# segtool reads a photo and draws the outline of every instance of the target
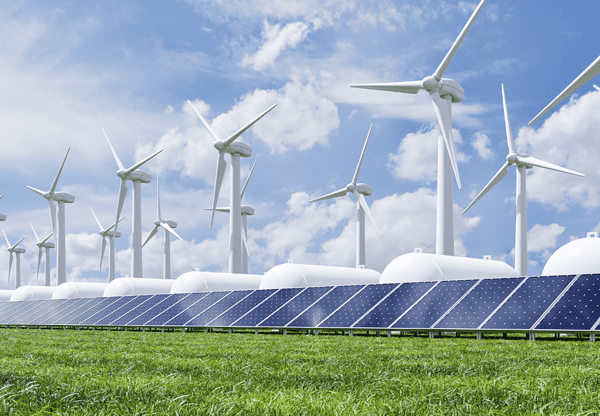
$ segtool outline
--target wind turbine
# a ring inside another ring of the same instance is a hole
[[[35,244],[39,247],[38,256],[38,260],[36,280],[39,279],[39,274],[42,254],[42,250],[45,249],[45,286],[50,286],[50,249],[55,248],[55,244],[48,239],[53,235],[53,233],[49,234],[44,240],[40,240],[33,226],[30,221],[30,225],[35,236],[37,243]]]
[[[242,256],[241,260],[242,264],[242,274],[248,274],[248,262],[249,252],[247,238],[247,215],[254,215],[255,211],[253,207],[246,205],[241,205],[242,226],[241,231],[243,244],[242,251]],[[247,179],[241,192],[240,197],[240,203],[243,198],[246,189],[256,164],[256,161],[255,161],[250,171]],[[220,208],[218,207],[214,210],[220,212],[230,213],[230,208]],[[205,208],[205,210],[212,210],[212,208]]]
[[[350,87],[415,94],[424,89],[430,94],[440,129],[441,133],[438,140],[437,207],[436,242],[436,254],[449,255],[454,255],[453,221],[452,171],[453,169],[459,190],[462,188],[456,160],[456,156],[452,134],[452,104],[464,101],[464,89],[454,80],[442,77],[477,16],[487,0],[482,0],[479,4],[462,30],[452,46],[432,76],[428,76],[421,81],[415,81],[369,84],[355,84]]]
[[[226,168],[225,153],[228,153],[231,157],[230,216],[230,238],[229,261],[229,273],[242,273],[242,266],[241,259],[242,255],[241,224],[241,203],[239,191],[240,187],[240,157],[250,157],[252,153],[252,148],[248,145],[240,141],[233,142],[249,128],[274,108],[275,104],[247,123],[241,128],[223,141],[195,108],[189,100],[188,101],[215,142],[214,147],[219,151],[210,228],[211,230],[221,185]]]
[[[575,171],[568,169],[531,157],[527,154],[517,153],[515,147],[507,109],[504,87],[502,83],[502,93],[507,140],[509,151],[505,163],[492,179],[466,208],[462,214],[464,215],[471,207],[508,174],[508,170],[511,165],[515,165],[517,169],[516,192],[516,226],[515,249],[515,268],[521,276],[527,276],[527,233],[526,210],[526,169],[537,167],[548,169],[580,176],[586,176]]]
[[[57,286],[66,282],[66,261],[65,238],[65,203],[74,203],[76,197],[66,192],[55,192],[58,181],[70,150],[70,147],[65,156],[62,164],[55,178],[49,191],[45,192],[29,186],[26,187],[42,196],[48,200],[49,204],[54,237],[56,246],[57,262]],[[57,222],[57,217],[56,208],[53,201],[58,202],[58,239],[56,230]]]
[[[358,183],[358,177],[367,145],[371,136],[371,130],[374,126],[369,127],[369,132],[358,161],[352,180],[346,187],[326,195],[313,199],[307,202],[314,202],[344,196],[350,191],[356,199],[356,212],[357,216],[356,235],[356,268],[364,268],[366,264],[365,233],[365,211],[381,238],[381,232],[378,227],[366,201],[364,195],[369,196],[373,194],[373,189],[365,183]]]
[[[16,287],[14,288],[18,288],[21,286],[20,263],[20,254],[27,252],[25,249],[17,246],[22,242],[25,237],[21,238],[15,245],[11,246],[5,233],[2,229],[8,248],[7,250],[10,252],[9,264],[8,281],[10,281],[10,275],[13,259],[13,253],[16,253]]]
[[[106,238],[109,237],[109,283],[115,279],[115,258],[116,260],[115,251],[114,238],[117,238],[121,236],[120,232],[114,230],[116,222],[109,227],[105,229],[99,221],[92,208],[90,206],[90,211],[91,211],[100,229],[99,233],[102,237],[102,244],[100,266],[99,270],[99,274],[101,274],[103,259],[104,254],[106,246]],[[124,216],[119,219],[119,222],[123,220]]]
[[[174,235],[183,241],[183,240],[173,229],[177,227],[177,223],[175,221],[167,219],[162,219],[160,208],[160,198],[159,179],[157,176],[157,220],[154,221],[154,227],[144,243],[142,247],[144,247],[157,232],[161,226],[164,230],[164,252],[163,275],[163,279],[171,279],[170,256],[170,234]]]
[[[594,77],[600,72],[600,56],[591,64],[568,86],[550,103],[537,115],[527,124],[530,126],[562,101]],[[600,90],[599,88],[594,85],[597,90]]]
[[[119,169],[116,174],[121,179],[118,206],[115,221],[114,230],[116,234],[119,219],[124,201],[127,194],[127,188],[126,181],[129,180],[133,182],[133,201],[132,250],[131,276],[143,278],[142,263],[142,242],[141,219],[141,183],[151,183],[152,177],[150,173],[137,169],[148,161],[163,151],[163,149],[156,152],[126,169],[120,160],[111,143],[106,133],[103,128],[104,133]]]
[[[2,213],[0,213],[0,221],[5,221],[7,217],[6,214]],[[4,195],[3,193],[1,196],[0,194],[0,200]]]

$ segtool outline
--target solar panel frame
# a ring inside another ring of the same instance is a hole
[[[107,309],[118,304],[122,306],[123,302],[126,303],[132,300],[136,296],[119,296],[115,297],[108,297],[106,302],[103,301],[94,307],[87,309],[89,310],[80,314],[84,317],[79,316],[77,322],[70,321],[67,325],[71,324],[77,326],[94,326],[94,322],[96,322],[98,317]]]
[[[18,325],[22,325],[27,326],[26,322],[28,322],[32,316],[37,316],[37,314],[42,313],[47,309],[48,309],[56,305],[50,298],[45,300],[37,300],[31,301],[30,300],[31,304],[27,311],[23,312],[18,318],[19,319],[12,321]]]
[[[14,301],[16,302],[11,302],[11,303],[5,312],[1,317],[0,315],[0,324],[4,325],[8,322],[9,322],[12,315],[16,313],[16,311],[24,307],[25,307],[26,302],[24,301]]]
[[[430,328],[435,328],[451,311],[471,293],[482,281],[484,279],[481,279],[476,281],[476,283],[469,288],[453,305],[436,320],[434,324],[432,324]]]
[[[531,327],[531,329],[533,329],[537,327],[540,323],[549,313],[561,299],[575,283],[579,279],[580,275],[576,275],[567,285],[562,291],[554,300],[551,304],[545,311],[537,320]]]
[[[0,302],[0,315],[2,315],[6,309],[10,308],[12,302],[13,303],[15,302],[6,301],[2,301],[4,302]]]

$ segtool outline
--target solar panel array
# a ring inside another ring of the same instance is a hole
[[[53,327],[57,326],[78,327],[171,327],[204,328],[354,329],[444,331],[596,331],[600,321],[600,274],[562,276],[544,276],[405,283],[230,291],[181,294],[167,294],[83,299],[0,302],[0,326]]]

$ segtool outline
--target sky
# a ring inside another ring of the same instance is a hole
[[[212,231],[208,229],[217,158],[213,142],[186,101],[190,99],[219,135],[226,137],[274,103],[278,106],[238,139],[252,146],[252,157],[242,159],[242,184],[253,162],[258,162],[242,202],[257,210],[248,220],[249,273],[262,274],[277,264],[288,262],[354,267],[357,207],[353,195],[311,204],[307,200],[335,191],[351,182],[370,124],[374,125],[358,180],[374,188],[367,201],[383,237],[367,222],[367,266],[381,272],[392,259],[420,247],[425,252],[435,252],[436,179],[438,130],[432,105],[425,91],[415,95],[349,88],[349,84],[419,80],[433,73],[475,8],[477,1],[229,0],[105,1],[99,2],[59,1],[0,1],[0,133],[3,145],[0,155],[0,211],[8,216],[2,227],[12,245],[22,237],[21,284],[43,284],[44,261],[37,281],[37,246],[29,221],[42,239],[52,231],[48,202],[25,186],[48,190],[69,147],[70,151],[57,188],[75,195],[75,203],[66,205],[67,280],[107,282],[107,256],[100,272],[101,235],[89,208],[93,208],[104,228],[115,221],[119,185],[118,168],[103,134],[103,127],[126,168],[159,149],[165,150],[141,168],[153,175],[153,183],[142,185],[142,224],[144,241],[156,220],[156,178],[160,176],[162,216],[175,221],[183,241],[171,239],[172,276],[193,270],[228,271],[228,215],[217,213]],[[527,171],[527,202],[529,275],[540,274],[547,259],[559,247],[600,227],[600,95],[590,82],[530,128],[526,124],[598,56],[597,35],[600,2],[588,0],[576,2],[488,0],[444,76],[458,81],[465,91],[465,100],[453,106],[453,132],[463,189],[459,191],[454,181],[455,254],[481,259],[485,254],[514,266],[515,212],[515,169],[462,217],[461,212],[501,167],[508,153],[501,97],[501,83],[505,86],[512,129],[518,151],[586,174],[585,179],[539,168]],[[117,246],[117,276],[130,275],[131,183]],[[161,230],[143,250],[144,277],[162,277],[163,234]],[[0,289],[14,288],[14,267],[8,283],[8,246],[0,239]],[[220,193],[219,206],[229,206],[229,170]],[[52,278],[55,285],[55,257],[52,251]]]

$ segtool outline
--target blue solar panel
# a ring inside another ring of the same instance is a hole
[[[174,318],[189,307],[209,294],[207,293],[192,293],[190,294],[177,294],[180,298],[173,298],[173,304],[162,311],[164,312],[158,312],[156,316],[144,325],[151,326],[160,326]]]
[[[19,301],[20,302],[14,301],[16,302],[10,302],[11,304],[0,318],[0,323],[2,324],[6,324],[11,321],[10,320],[13,315],[24,309],[29,302]]]
[[[535,329],[579,330],[591,330],[596,321],[600,318],[600,275],[581,275],[576,281],[536,327]]]
[[[523,280],[523,276],[518,278],[488,279],[483,280],[447,315],[434,328],[477,329],[480,325]]]
[[[100,297],[92,299],[92,301],[66,315],[63,317],[56,320],[52,325],[80,325],[83,321],[99,311],[110,304],[118,300],[120,298],[114,297],[107,298]]]
[[[291,300],[274,313],[267,319],[261,322],[259,326],[264,327],[282,327],[290,322],[314,303],[327,293],[332,290],[332,287],[308,287],[297,296]]]
[[[538,319],[547,309],[574,277],[575,276],[541,276],[537,277],[529,277],[519,288],[483,326],[482,329],[530,329]]]
[[[311,328],[315,327],[360,290],[364,288],[364,285],[355,285],[353,286],[336,286],[322,298],[319,300],[303,313],[287,325],[287,327],[306,328]]]
[[[253,291],[246,290],[241,291],[235,291],[226,296],[204,311],[187,322],[184,326],[206,326],[213,320],[243,299]]]
[[[47,319],[54,311],[68,300],[64,299],[62,300],[49,300],[50,304],[45,307],[38,307],[38,309],[34,314],[30,314],[28,318],[23,320],[22,324],[27,325],[38,325],[37,323],[38,321]]]
[[[403,316],[390,326],[392,328],[429,328],[457,301],[478,281],[475,280],[457,280],[453,281],[442,281],[436,286]]]
[[[171,294],[159,294],[155,295],[151,295],[145,296],[144,300],[140,295],[140,299],[137,303],[133,302],[127,305],[128,311],[119,311],[122,313],[115,320],[110,323],[111,326],[120,326],[124,325],[131,326],[129,323],[134,320],[142,314],[146,312],[151,308],[162,301],[167,298]]]
[[[8,310],[14,302],[6,301],[4,302],[0,302],[0,316],[4,314],[6,310]]]
[[[115,321],[135,308],[139,305],[145,302],[150,299],[154,295],[140,295],[138,296],[131,296],[131,299],[129,301],[117,306],[117,303],[111,305],[101,312],[94,317],[94,325],[104,326],[105,325],[111,325]]]
[[[146,323],[165,311],[167,309],[171,307],[176,303],[180,301],[189,294],[170,294],[157,303],[153,306],[148,308],[145,312],[135,318],[135,319],[128,323],[128,326],[141,326],[146,324]]]
[[[164,324],[166,326],[182,326],[186,323],[191,319],[205,310],[211,306],[222,298],[231,292],[213,292],[209,293],[200,300],[195,303]]]
[[[355,328],[386,328],[399,318],[404,312],[424,295],[427,291],[431,289],[436,282],[423,282],[421,283],[404,283],[394,291],[378,305],[370,311],[367,315],[354,325]]]
[[[288,288],[286,289],[280,289],[248,312],[246,315],[234,322],[231,326],[240,327],[253,327],[257,325],[303,290],[303,288]]]
[[[27,311],[23,311],[13,322],[19,325],[25,325],[29,322],[32,317],[35,317],[44,312],[51,307],[55,306],[55,301],[49,300],[39,300],[37,301],[30,301],[31,306],[29,307]]]
[[[210,326],[215,327],[229,326],[235,321],[276,291],[276,289],[266,289],[262,290],[256,290],[225,312],[209,323]]]
[[[51,325],[60,318],[65,316],[73,311],[78,309],[83,305],[91,301],[91,298],[80,298],[76,299],[69,299],[68,302],[63,303],[44,319],[39,319],[33,324],[42,325]]]
[[[113,297],[107,298],[107,303],[101,303],[95,307],[83,313],[81,317],[77,317],[74,321],[69,324],[82,325],[92,325],[99,319],[113,312],[125,304],[131,301],[135,296],[126,296],[124,297]],[[87,315],[87,318],[83,319],[83,315]],[[93,311],[91,310],[96,310],[91,314],[88,313]]]
[[[367,285],[353,297],[349,299],[346,303],[324,321],[317,326],[319,327],[330,327],[349,328],[358,320],[370,309],[389,293],[399,285],[398,283],[393,283],[389,284],[373,284]]]

